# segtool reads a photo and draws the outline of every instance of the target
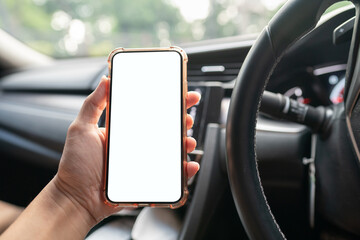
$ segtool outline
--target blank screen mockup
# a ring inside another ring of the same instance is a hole
[[[178,201],[182,195],[182,149],[182,59],[179,53],[172,51],[159,51],[157,52],[120,52],[113,57],[112,64],[110,96],[109,133],[108,155],[107,196],[110,201],[129,203],[147,203],[151,202],[170,203]]]

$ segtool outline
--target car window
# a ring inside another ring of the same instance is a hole
[[[195,0],[120,0],[64,0],[60,1],[52,0],[1,0],[0,5],[0,27],[4,30],[33,48],[45,54],[58,58],[76,56],[100,56],[107,55],[114,47],[144,47],[178,45],[188,42],[255,33],[260,32],[277,10],[284,4],[286,0]]]

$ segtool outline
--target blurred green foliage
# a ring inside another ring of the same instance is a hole
[[[73,55],[81,56],[96,55],[106,55],[114,48],[119,46],[130,47],[159,46],[160,40],[158,34],[159,31],[165,31],[164,39],[169,36],[186,41],[191,41],[190,25],[185,21],[176,7],[161,0],[123,0],[119,1],[115,0],[105,0],[101,1],[95,0],[63,0],[59,1],[55,0],[2,0],[0,3],[0,27],[12,35],[40,52],[57,57],[67,57]],[[70,42],[70,47],[68,47],[66,42],[72,37],[70,32],[71,24],[74,19],[80,20],[85,28],[85,35],[82,40],[75,43],[77,46]],[[68,19],[63,19],[65,26],[54,28],[53,22],[59,12],[68,16]],[[176,26],[183,23],[184,27],[179,30]]]
[[[182,15],[179,8],[170,0],[44,0],[1,0],[0,5],[0,27],[21,41],[33,48],[45,54],[59,58],[74,56],[105,56],[113,49],[117,47],[147,47],[175,45],[186,42],[260,32],[280,6],[273,10],[267,9],[264,4],[264,0],[241,1],[229,0],[209,0],[209,7],[207,19],[199,19],[192,22],[187,22]],[[345,2],[331,7],[332,10],[349,3]]]
[[[337,3],[336,3],[329,7],[325,12],[325,14],[326,14],[333,11],[337,9],[345,6],[350,5],[353,3],[349,1],[342,1]]]

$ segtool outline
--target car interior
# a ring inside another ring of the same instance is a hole
[[[199,92],[201,96],[200,103],[187,110],[194,120],[193,128],[187,134],[197,139],[197,148],[188,155],[188,160],[200,162],[200,171],[188,181],[190,196],[185,205],[179,209],[149,208],[126,209],[102,221],[90,231],[86,239],[282,239],[360,239],[360,174],[357,145],[352,145],[349,139],[356,140],[359,133],[355,116],[359,114],[356,87],[353,94],[351,89],[357,82],[359,70],[357,62],[359,39],[359,4],[355,3],[323,15],[317,13],[324,10],[323,2],[329,5],[333,1],[288,1],[261,34],[213,39],[180,45],[188,55],[188,90]],[[77,115],[84,100],[96,87],[102,75],[108,75],[107,56],[63,59],[55,59],[44,55],[30,48],[5,32],[0,30],[0,200],[22,208],[27,206],[56,173],[63,149],[68,127]],[[345,116],[344,111],[348,109],[345,98],[355,95],[351,118]],[[307,18],[320,19],[300,31]],[[266,38],[274,39],[273,48],[269,50]],[[163,114],[167,111],[159,106],[152,111]],[[103,127],[105,123],[105,113],[97,124]],[[290,113],[286,114],[284,108],[290,108]],[[269,56],[272,50],[277,57]],[[5,211],[0,211],[0,217],[5,215]],[[352,85],[349,79],[355,79]]]

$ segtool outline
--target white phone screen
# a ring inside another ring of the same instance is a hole
[[[170,203],[178,201],[182,196],[182,58],[180,54],[174,51],[160,51],[148,52],[120,52],[113,57],[112,64],[110,95],[109,133],[108,145],[107,194],[108,199],[113,202],[136,203]]]

